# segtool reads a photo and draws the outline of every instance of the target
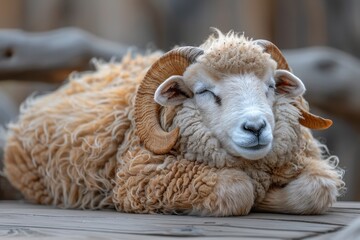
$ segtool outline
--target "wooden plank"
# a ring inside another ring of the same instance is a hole
[[[70,237],[76,239],[100,238],[105,239],[117,239],[121,238],[132,239],[153,239],[187,237],[187,238],[206,239],[222,238],[229,239],[281,239],[315,237],[337,231],[360,215],[351,212],[351,208],[357,210],[360,203],[344,203],[337,205],[325,215],[315,216],[304,216],[264,213],[252,213],[248,216],[216,218],[206,217],[163,215],[129,214],[116,212],[111,210],[97,211],[68,210],[45,206],[34,205],[25,203],[2,201],[0,205],[0,237],[31,238],[45,237],[45,239],[56,239]]]
[[[331,232],[329,233],[324,234],[313,236],[314,237],[309,237],[308,240],[325,240],[334,239],[334,238],[337,234],[337,232]]]
[[[125,218],[127,222],[135,222],[133,223],[141,222],[147,224],[151,224],[155,223],[169,225],[170,226],[182,225],[182,222],[186,222],[194,226],[217,226],[243,228],[250,228],[263,229],[284,230],[288,230],[288,226],[284,226],[284,221],[275,221],[272,219],[252,219],[246,216],[241,218],[239,222],[239,217],[227,218],[202,218],[183,216],[168,216],[164,215],[159,218],[159,216],[148,215],[128,214],[113,213],[107,212],[106,216],[101,212],[75,211],[51,209],[51,211],[47,210],[44,214],[44,208],[42,212],[37,210],[35,215],[33,209],[30,211],[23,211],[19,212],[6,210],[0,212],[4,216],[8,215],[12,217],[19,217],[24,219],[30,216],[32,218],[39,218],[50,217],[53,219],[64,217],[69,218],[69,221],[76,221],[77,218],[82,218],[81,222],[95,222],[101,219],[101,223],[108,224],[112,224],[114,218]],[[326,231],[338,227],[338,225],[330,224],[326,224],[308,223],[304,222],[299,226],[296,220],[288,223],[297,231],[311,232]],[[73,215],[68,215],[69,212],[73,212]],[[88,220],[83,220],[85,215]]]
[[[183,221],[194,226],[216,226],[242,228],[270,229],[275,230],[289,230],[288,226],[284,226],[284,221],[280,220],[281,221],[273,220],[272,218],[268,219],[264,218],[260,219],[253,219],[246,216],[239,219],[239,217],[229,218],[202,218],[183,216],[170,216],[159,215],[155,217],[151,215],[138,215],[129,214],[129,215],[121,213],[115,213],[118,215],[110,216],[105,216],[99,212],[80,211],[84,214],[79,214],[76,212],[72,215],[62,214],[56,214],[56,211],[48,211],[44,214],[37,211],[35,215],[33,212],[10,213],[7,211],[0,211],[2,216],[8,216],[12,218],[19,218],[23,219],[30,218],[35,219],[37,218],[44,219],[44,217],[51,218],[52,220],[56,220],[60,218],[67,218],[69,222],[75,221],[80,221],[80,224],[85,223],[95,223],[100,220],[102,225],[112,224],[114,219],[121,220],[125,220],[129,223],[136,223],[140,222],[146,224],[161,224],[171,226],[183,225]],[[323,224],[302,222],[302,224],[298,226],[298,221],[292,221],[287,224],[292,225],[292,229],[297,231],[312,232],[317,232],[326,231],[337,227],[340,225],[334,224]],[[110,215],[109,212],[105,215]]]
[[[360,209],[343,208],[342,208],[334,208],[328,211],[331,213],[334,212],[348,213],[353,214],[358,214],[360,217]]]
[[[263,229],[248,225],[245,227],[240,227],[222,224],[210,225],[198,224],[196,220],[202,220],[199,218],[190,217],[190,221],[186,221],[182,224],[172,224],[162,220],[161,215],[157,222],[151,221],[141,221],[142,219],[135,221],[121,217],[114,217],[110,219],[88,219],[84,220],[79,218],[53,217],[49,219],[43,216],[29,215],[14,216],[5,214],[6,222],[0,220],[0,226],[16,227],[36,229],[40,229],[44,228],[48,229],[96,232],[126,234],[148,235],[167,236],[193,236],[232,237],[240,236],[247,237],[265,237],[263,236],[289,238],[302,237],[313,232],[296,231],[283,229],[279,230],[275,229]]]
[[[140,240],[138,239],[147,240],[154,240],[171,239],[178,240],[182,238],[178,236],[169,236],[147,235],[125,234],[112,233],[108,233],[83,231],[76,231],[70,230],[62,231],[51,229],[42,229],[39,231],[36,229],[26,228],[22,228],[10,229],[11,233],[7,236],[2,234],[2,230],[0,227],[0,238],[3,239],[49,239],[53,240],[74,239],[78,240],[87,239],[116,240],[122,239],[135,240]],[[244,237],[227,237],[226,240],[236,240],[241,239],[260,240],[264,238],[246,236]],[[218,238],[204,236],[200,238],[202,240],[213,240]],[[186,237],[187,240],[199,240],[200,237]],[[268,240],[283,239],[278,237],[274,238],[267,237],[266,239]]]
[[[251,214],[247,217],[254,219],[265,219],[282,221],[291,222],[295,221],[296,222],[300,222],[325,224],[331,224],[341,226],[347,225],[348,224],[359,215],[355,213],[332,212],[327,212],[326,214],[322,215],[297,215],[275,214],[271,214],[261,213]]]
[[[339,202],[335,203],[333,208],[337,209],[338,208],[356,209],[359,209],[360,211],[360,204],[359,202],[345,201],[341,201],[343,202]]]

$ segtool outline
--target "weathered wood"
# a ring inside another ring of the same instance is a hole
[[[336,116],[341,116],[360,130],[360,95],[358,94],[360,91],[360,61],[356,58],[344,52],[332,48],[324,47],[313,47],[293,50],[287,50],[283,52],[286,57],[295,74],[302,79],[307,89],[306,97],[313,107],[317,107],[326,112]]]
[[[90,68],[90,59],[97,58],[108,61],[113,58],[120,58],[129,51],[129,48],[117,43],[104,40],[79,29],[73,28],[64,28],[62,29],[39,33],[30,33],[19,30],[0,30],[0,80],[9,80],[13,79],[22,80],[33,80],[51,82],[63,81],[73,71],[82,71]]]
[[[337,204],[327,214],[319,216],[306,216],[273,214],[269,213],[252,213],[248,216],[240,217],[227,217],[221,218],[163,215],[126,214],[109,210],[101,211],[68,210],[45,206],[34,205],[21,202],[1,201],[0,206],[0,238],[23,239],[37,238],[46,239],[122,239],[160,239],[164,237],[168,239],[177,239],[181,237],[201,239],[299,239],[307,238],[322,239],[321,236],[335,233],[360,215],[347,211],[342,212],[342,209],[360,209],[360,203],[351,203],[345,202]]]
[[[333,208],[337,210],[338,209],[353,209],[360,210],[360,206],[359,202],[337,202],[336,204],[336,208]]]

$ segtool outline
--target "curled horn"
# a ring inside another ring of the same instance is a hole
[[[255,41],[255,44],[260,45],[264,50],[264,52],[266,52],[270,54],[273,59],[277,62],[277,69],[282,69],[286,70],[291,71],[289,66],[285,58],[282,53],[278,48],[278,47],[271,42],[266,40],[261,39]]]
[[[320,130],[329,128],[332,124],[332,122],[330,119],[326,119],[316,115],[312,114],[303,108],[299,102],[296,106],[299,109],[302,116],[299,120],[300,124],[311,129],[313,129]],[[257,40],[254,42],[264,48],[264,52],[268,52],[277,63],[277,69],[283,69],[287,70],[291,72],[291,70],[285,58],[281,52],[276,45],[275,46],[272,42],[265,40]]]
[[[164,154],[170,151],[177,141],[179,133],[178,127],[168,133],[161,128],[159,117],[160,107],[154,100],[154,94],[159,85],[170,76],[175,75],[182,75],[188,66],[194,62],[199,55],[203,54],[203,50],[195,47],[181,47],[174,49],[165,54],[151,66],[138,88],[135,100],[135,112],[134,117],[136,125],[137,133],[140,139],[148,149],[157,154]]]

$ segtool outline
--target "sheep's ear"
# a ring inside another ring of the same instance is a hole
[[[284,70],[276,70],[275,73],[274,78],[276,82],[276,93],[279,94],[284,94],[290,97],[294,97],[301,96],[305,91],[305,87],[301,80],[293,74],[291,72]]]
[[[184,81],[182,76],[175,75],[170,77],[161,84],[157,89],[154,96],[154,100],[158,103],[163,106],[165,106],[174,105],[172,106],[178,105],[184,102],[187,98],[191,98],[193,95],[192,91],[187,87]]]

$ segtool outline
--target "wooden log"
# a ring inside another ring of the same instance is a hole
[[[312,105],[326,112],[336,116],[341,116],[360,130],[360,61],[356,58],[342,51],[327,47],[313,47],[293,50],[285,50],[284,54],[293,70],[296,75],[301,78],[307,88],[306,97]]]
[[[0,30],[0,80],[7,80],[11,79],[24,80],[33,80],[51,82],[63,81],[72,71],[82,71],[90,68],[90,59],[95,58],[103,59],[108,61],[115,57],[119,59],[129,51],[129,47],[102,39],[76,28],[64,28],[62,29],[39,33],[30,33],[19,30]]]

